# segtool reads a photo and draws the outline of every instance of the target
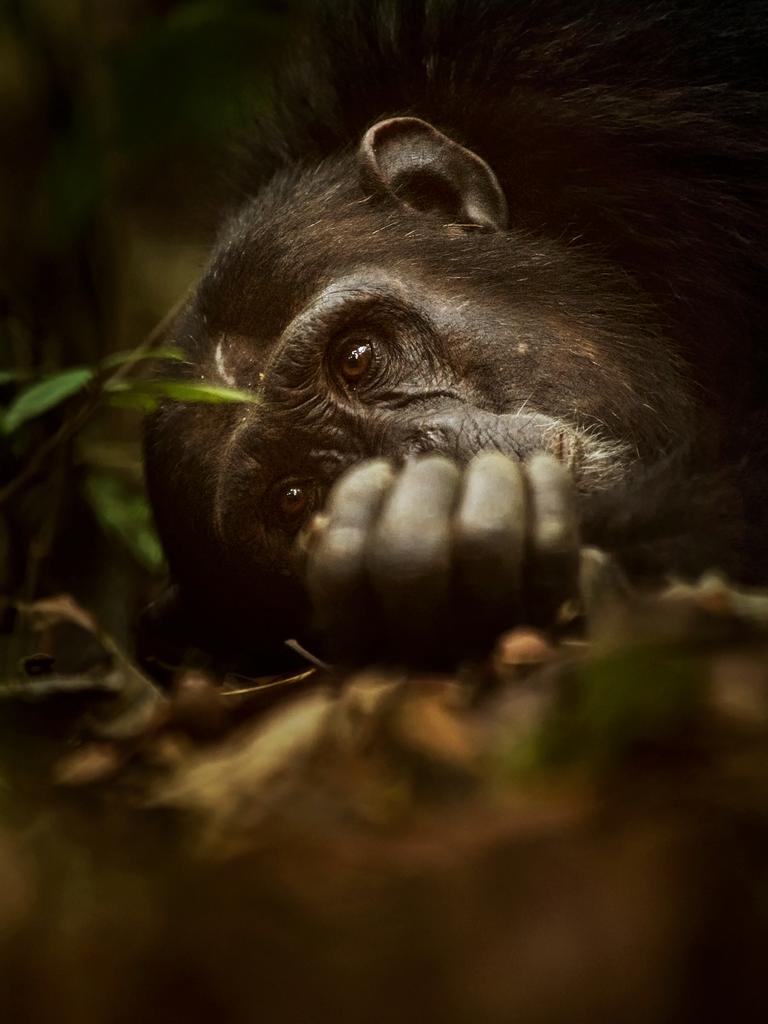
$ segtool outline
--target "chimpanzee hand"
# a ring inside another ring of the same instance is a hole
[[[568,471],[554,459],[542,453],[523,465],[495,452],[485,452],[461,469],[444,457],[433,455],[409,462],[397,472],[383,459],[362,463],[343,475],[332,488],[325,511],[317,518],[309,544],[307,582],[318,626],[328,638],[333,655],[342,659],[402,660],[436,664],[482,648],[504,629],[520,622],[551,625],[563,603],[578,594],[579,544],[574,492]]]

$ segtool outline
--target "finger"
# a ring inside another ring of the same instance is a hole
[[[565,467],[549,455],[541,454],[533,457],[527,464],[530,508],[530,602],[535,621],[553,622],[564,602],[578,596],[579,546],[579,534],[575,492],[570,475]]]
[[[339,478],[331,491],[323,516],[324,524],[312,540],[308,556],[306,577],[307,587],[321,628],[334,632],[343,631],[352,635],[361,628],[363,619],[369,612],[364,596],[367,587],[365,561],[367,539],[394,478],[392,467],[384,460],[374,460],[355,467]]]
[[[451,582],[451,519],[459,487],[460,473],[454,464],[442,456],[430,456],[407,463],[392,488],[384,503],[379,521],[370,538],[367,561],[370,580],[389,622],[409,640],[419,634],[435,635],[446,610]]]
[[[486,452],[476,457],[466,470],[459,508],[454,521],[454,548],[457,570],[459,597],[466,607],[476,609],[477,617],[487,619],[489,627],[515,619],[519,612],[526,538],[527,510],[527,497],[524,473],[520,464],[497,452]]]

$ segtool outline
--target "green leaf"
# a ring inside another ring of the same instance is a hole
[[[9,435],[25,422],[46,412],[80,391],[93,378],[93,370],[82,367],[64,371],[39,381],[24,389],[4,412],[0,421],[0,430]]]
[[[84,485],[85,495],[97,519],[106,532],[116,536],[130,551],[139,563],[152,573],[158,574],[163,566],[163,556],[161,546],[154,529],[151,513],[143,490],[119,474],[106,472],[94,472],[87,476]]]
[[[112,407],[137,411],[144,414],[149,414],[157,409],[161,400],[157,397],[138,391],[113,389],[109,388],[110,392],[106,397],[107,403]]]
[[[123,407],[139,408],[143,411],[151,411],[163,399],[186,402],[221,403],[240,403],[257,404],[261,399],[254,393],[205,383],[174,379],[106,382],[105,391],[109,396],[110,403]]]
[[[101,369],[111,369],[127,364],[150,360],[184,361],[186,355],[179,347],[169,346],[138,353],[136,349],[117,352],[110,355],[103,359],[100,364]]]

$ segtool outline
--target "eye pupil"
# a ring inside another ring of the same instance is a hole
[[[370,368],[373,360],[373,350],[369,342],[357,342],[345,349],[341,361],[341,373],[347,381],[354,382],[360,380]]]

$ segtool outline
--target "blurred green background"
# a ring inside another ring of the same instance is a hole
[[[90,608],[121,643],[129,644],[135,613],[161,584],[163,563],[143,491],[140,456],[141,415],[110,391],[125,390],[142,366],[125,355],[140,346],[195,281],[222,213],[238,199],[233,189],[234,145],[247,131],[250,117],[266,103],[270,71],[287,53],[305,12],[308,0],[0,0],[0,443],[0,631],[5,637],[5,672],[12,661],[16,604],[65,591]]]

